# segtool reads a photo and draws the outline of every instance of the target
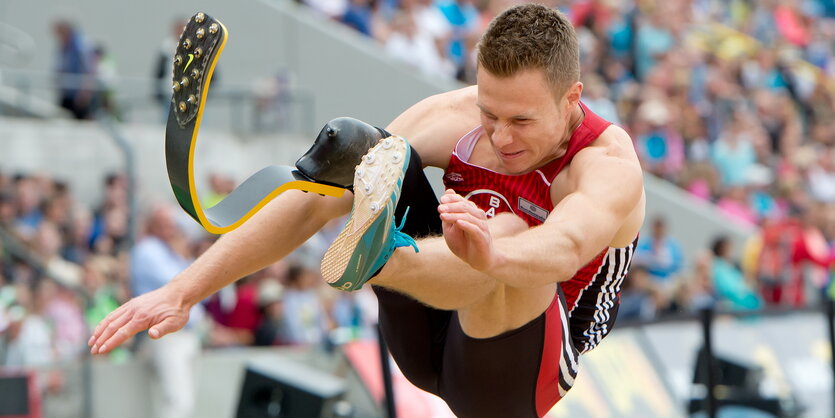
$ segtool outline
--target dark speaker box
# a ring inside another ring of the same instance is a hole
[[[40,405],[40,400],[35,383],[33,374],[29,373],[13,374],[15,373],[0,373],[0,418],[38,418],[41,416]]]
[[[345,386],[343,380],[303,364],[275,358],[252,361],[247,365],[237,409],[237,418],[330,418],[336,416],[336,405],[342,398],[345,392]]]

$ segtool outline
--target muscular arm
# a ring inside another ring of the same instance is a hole
[[[134,298],[107,316],[96,328],[88,343],[94,354],[106,353],[121,344],[136,333],[148,329],[151,337],[158,338],[182,328],[186,324],[190,307],[225,286],[284,257],[304,242],[330,220],[348,212],[353,196],[349,193],[339,199],[291,190],[281,194],[263,208],[242,226],[222,237],[205,253],[164,287]]]
[[[170,286],[177,294],[182,295],[183,302],[190,306],[204,299],[232,282],[261,269],[288,255],[323,227],[330,220],[348,213],[351,203],[352,195],[348,193],[340,198],[324,197],[311,193],[304,193],[297,190],[290,190],[278,196],[244,224],[223,236],[188,268],[171,281]]]
[[[188,319],[188,309],[194,304],[232,282],[285,256],[305,241],[331,219],[347,213],[351,208],[352,195],[348,194],[339,200],[289,190],[277,197],[239,228],[225,235],[193,264],[162,288],[135,298],[113,312],[99,324],[89,342],[93,353],[104,353],[114,348],[136,333],[149,328],[150,337],[157,338],[182,328]],[[391,132],[407,138],[423,158],[426,165],[445,167],[454,142],[464,129],[473,127],[478,119],[474,104],[476,91],[471,87],[430,97],[413,106],[390,124],[388,128]]]
[[[577,154],[572,161],[568,173],[552,191],[552,198],[558,202],[545,223],[509,237],[495,237],[487,231],[483,213],[466,205],[462,198],[455,196],[440,208],[444,222],[451,225],[445,229],[445,239],[452,252],[474,268],[511,287],[519,288],[538,287],[570,279],[583,266],[609,245],[624,246],[629,244],[638,232],[643,219],[643,186],[641,170],[625,132],[614,130],[607,146],[593,146]]]
[[[642,203],[643,189],[641,172],[637,162],[631,162],[617,157],[603,156],[590,161],[574,161],[584,166],[576,190],[564,197],[554,209],[545,223],[509,238],[497,239],[495,243],[496,252],[495,263],[486,270],[489,275],[513,287],[533,287],[569,280],[580,268],[591,260],[603,249],[609,246],[628,218]],[[640,224],[636,224],[629,240],[637,234]]]

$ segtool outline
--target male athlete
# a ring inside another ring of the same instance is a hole
[[[630,138],[623,130],[599,118],[580,102],[579,59],[576,35],[563,14],[543,6],[528,4],[510,8],[493,21],[479,44],[478,85],[427,98],[404,112],[387,127],[385,137],[363,156],[354,176],[353,193],[337,198],[290,190],[278,196],[238,229],[227,234],[167,286],[129,301],[102,321],[90,339],[93,353],[105,353],[146,328],[154,339],[180,329],[187,322],[188,308],[225,286],[284,257],[332,219],[351,211],[351,218],[322,261],[323,277],[335,288],[354,291],[368,281],[379,298],[382,332],[398,365],[411,383],[444,399],[457,415],[467,417],[516,417],[544,415],[570,388],[576,375],[578,354],[594,348],[612,327],[617,310],[620,285],[627,272],[644,214],[642,172]],[[426,165],[444,168],[447,191],[438,202],[420,169]]]

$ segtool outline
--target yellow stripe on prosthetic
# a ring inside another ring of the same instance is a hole
[[[200,107],[197,114],[191,140],[188,161],[188,171],[189,191],[192,203],[201,225],[209,232],[213,234],[221,234],[232,231],[241,225],[262,208],[277,195],[285,191],[294,189],[311,192],[334,197],[341,197],[346,189],[301,180],[289,182],[281,185],[263,199],[237,221],[225,227],[217,226],[208,219],[198,198],[194,173],[194,157],[198,133],[204,110],[209,87],[215,67],[228,39],[228,30],[221,22],[216,21],[223,29],[223,36],[217,52],[205,75],[205,84],[202,89],[200,101]]]

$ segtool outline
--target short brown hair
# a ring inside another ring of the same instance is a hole
[[[562,95],[571,84],[580,80],[579,49],[576,34],[572,25],[560,11],[536,4],[523,4],[507,9],[493,20],[478,44],[478,64],[493,75],[500,77],[509,77],[522,70],[535,69],[544,69],[547,80],[558,95]]]

